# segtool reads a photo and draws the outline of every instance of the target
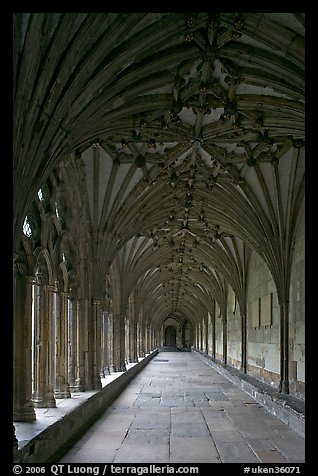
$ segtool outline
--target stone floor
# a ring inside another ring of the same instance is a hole
[[[131,382],[106,411],[58,462],[63,463],[301,463],[305,461],[305,439],[265,409],[250,396],[226,379],[194,354],[186,352],[165,352],[157,354],[150,362]]]

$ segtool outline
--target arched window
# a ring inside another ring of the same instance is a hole
[[[30,237],[32,236],[32,229],[28,218],[26,215],[23,225],[23,232],[25,236]]]

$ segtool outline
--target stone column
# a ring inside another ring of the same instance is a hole
[[[105,311],[102,312],[101,321],[101,352],[100,373],[100,377],[104,379],[105,376],[110,374],[109,362],[108,347],[108,334],[109,330],[108,317],[108,313]]]
[[[280,358],[281,362],[280,367],[280,392],[287,394],[289,393],[289,329],[288,302],[284,301],[280,304],[280,341],[281,345],[280,350]]]
[[[247,322],[246,311],[241,314],[241,365],[241,372],[246,373],[247,371]]]
[[[75,313],[76,305],[76,301],[69,299],[68,302],[68,380],[70,392],[73,392],[76,385],[76,376],[77,354],[77,341],[76,336],[77,332],[76,319],[76,311]]]
[[[101,316],[101,322],[100,343],[101,349],[100,356],[100,373],[99,371],[100,378],[104,378],[106,374],[105,375],[106,359],[106,337],[105,333],[106,323],[106,318],[105,311],[102,311]]]
[[[93,389],[101,389],[102,387],[100,378],[101,358],[101,302],[97,300],[94,300],[93,303],[92,317],[93,323],[93,350],[92,348],[93,356]]]
[[[81,390],[84,391],[93,389],[93,381],[92,356],[90,352],[92,348],[92,323],[90,319],[91,315],[91,306],[87,298],[81,298],[79,301],[79,309],[78,332],[79,365],[78,366],[79,375]]]
[[[144,337],[145,347],[144,345],[145,350],[145,354],[149,354],[149,329],[147,324],[145,324],[144,327]]]
[[[150,345],[149,343],[150,352],[152,352],[154,348],[154,332],[152,328],[150,328]]]
[[[215,359],[216,355],[216,338],[215,319],[215,312],[216,308],[215,303],[215,299],[213,299],[213,303],[211,315],[212,327],[212,355]]]
[[[107,321],[107,331],[108,329],[107,336],[108,357],[108,360],[110,372],[114,372],[114,364],[113,357],[114,353],[113,348],[113,338],[114,334],[113,327],[113,314],[109,313],[108,312]]]
[[[14,270],[14,302],[13,355],[13,421],[26,422],[34,421],[36,418],[32,397],[32,320],[33,298],[33,278],[21,276],[16,268]]]
[[[72,325],[74,342],[75,350],[74,348],[75,368],[75,379],[74,388],[72,385],[71,390],[73,392],[80,392],[84,391],[85,373],[85,367],[84,363],[85,359],[85,355],[83,351],[83,347],[84,337],[81,332],[83,325],[81,322],[81,312],[83,303],[76,299],[73,304],[73,327]]]
[[[223,363],[227,364],[227,318],[226,311],[222,317],[223,331]]]
[[[111,360],[112,352],[112,324],[111,317],[109,313],[110,312],[106,312],[105,317],[105,350],[104,348],[105,362],[104,371],[105,375],[111,374],[110,373]]]
[[[129,319],[126,318],[125,321],[125,363],[126,365],[130,363],[130,323]]]
[[[196,326],[196,349],[200,351],[200,323],[197,323]]]
[[[205,353],[208,354],[209,354],[209,335],[208,318],[208,314],[207,317],[205,321]]]
[[[118,315],[114,315],[113,322],[113,368],[115,372],[119,372],[126,371],[125,358],[125,316],[120,314],[116,314]]]
[[[35,336],[36,343],[35,356],[34,392],[33,397],[34,406],[39,408],[56,407],[56,404],[53,391],[52,364],[52,332],[53,310],[53,293],[55,289],[54,287],[47,285],[40,286],[38,317]]]
[[[130,353],[129,356],[129,362],[134,363],[138,362],[137,347],[137,324],[135,320],[134,319],[128,324],[130,324],[129,331],[129,349]]]
[[[56,310],[55,343],[55,383],[54,394],[55,398],[70,398],[71,396],[68,380],[68,306],[69,294],[65,292],[61,292],[58,299],[59,303]]]
[[[139,325],[139,337],[138,335],[139,341],[139,355],[140,357],[144,357],[145,355],[145,326],[143,322]]]

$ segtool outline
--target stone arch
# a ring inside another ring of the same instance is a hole
[[[47,249],[36,249],[34,253],[36,257],[34,273],[36,277],[37,284],[54,284],[53,274],[53,270],[50,255]]]

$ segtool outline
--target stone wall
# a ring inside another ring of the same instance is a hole
[[[215,309],[215,344],[216,350],[215,357],[221,361],[223,360],[223,323],[222,318],[220,314],[220,309],[218,305],[219,304],[216,304]]]
[[[301,398],[305,398],[305,227],[304,216],[302,216],[296,231],[291,272],[291,282],[289,304],[289,358],[290,362],[289,369],[290,392],[296,396]]]
[[[269,270],[265,262],[260,256],[253,252],[251,258],[249,273],[247,297],[247,365],[248,373],[257,378],[270,384],[275,387],[278,387],[280,380],[280,313],[275,286]]]
[[[241,365],[241,355],[242,351],[241,338],[241,319],[239,306],[235,297],[233,289],[229,287],[228,295],[227,310],[227,363],[235,367],[236,368],[240,369]]]

